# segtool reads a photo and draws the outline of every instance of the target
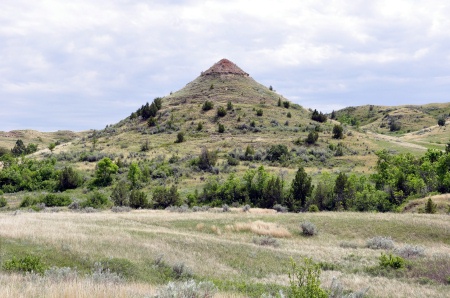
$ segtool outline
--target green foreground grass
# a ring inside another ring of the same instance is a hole
[[[60,212],[54,213],[30,213],[24,212],[0,214],[0,256],[3,264],[12,258],[30,255],[39,256],[46,267],[75,267],[81,277],[91,273],[97,262],[122,278],[120,293],[131,293],[138,298],[150,295],[155,288],[178,278],[212,281],[219,289],[218,297],[259,297],[265,293],[275,293],[289,286],[288,272],[291,259],[299,263],[307,256],[322,266],[321,280],[323,288],[330,287],[333,278],[338,278],[346,290],[356,291],[368,287],[367,297],[447,297],[450,285],[435,276],[449,274],[442,267],[450,264],[450,222],[447,215],[407,214],[337,213],[331,212],[292,214],[271,213],[267,210],[251,209],[247,214],[238,209],[226,213],[210,211],[206,212],[174,213],[166,211],[142,210],[123,213],[115,213],[108,211],[93,213]],[[401,271],[383,270],[378,266],[380,254],[387,251],[366,248],[366,240],[376,236],[392,237],[397,249],[407,244],[424,247],[425,256],[409,261],[407,268]],[[14,297],[23,295],[42,296],[41,290],[35,280],[18,277],[2,270],[0,274],[0,293],[2,297]],[[319,232],[315,237],[305,237],[301,235],[299,225],[305,221],[309,221],[316,225]],[[258,245],[252,240],[262,234],[273,236],[279,245],[275,247]],[[181,264],[188,268],[181,277],[172,269]],[[90,286],[82,283],[70,287],[90,290]]]

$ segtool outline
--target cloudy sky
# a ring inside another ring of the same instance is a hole
[[[371,104],[396,105],[450,101],[450,2],[445,0],[341,0],[265,1],[236,0],[218,1],[177,0],[165,1],[113,0],[83,0],[71,1],[49,0],[2,0],[0,12],[0,131],[19,129],[34,129],[43,131],[100,129],[117,122],[154,97],[166,95],[181,88],[222,58],[230,59],[259,82],[267,86],[271,85],[287,98],[308,108],[316,108],[326,112],[348,106]]]

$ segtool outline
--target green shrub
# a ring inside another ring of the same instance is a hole
[[[233,105],[231,101],[228,101],[227,104],[227,110],[233,110]]]
[[[289,109],[290,105],[290,102],[289,101],[285,101],[284,100],[283,105],[286,109]]]
[[[402,257],[398,256],[393,256],[392,254],[386,255],[383,252],[379,258],[379,262],[380,266],[385,268],[389,267],[395,269],[400,269],[404,267],[405,267],[405,261]]]
[[[197,127],[197,131],[201,131],[203,128],[203,123],[202,122],[198,122]]]
[[[41,202],[45,204],[45,206],[49,207],[53,207],[58,206],[58,207],[63,206],[67,206],[71,204],[72,202],[70,198],[68,196],[59,194],[47,194],[42,198]]]
[[[0,208],[5,207],[7,205],[7,201],[4,197],[0,197]]]
[[[286,156],[289,157],[289,152],[287,146],[282,144],[277,144],[279,145],[274,145],[269,149],[266,159],[268,159],[270,161],[276,161],[280,160],[282,156]]]
[[[71,167],[65,167],[59,174],[58,188],[61,192],[62,191],[69,189],[74,189],[81,185],[82,183],[81,177],[80,174]]]
[[[320,276],[321,270],[319,265],[314,263],[310,258],[304,258],[304,264],[299,266],[292,260],[291,263],[291,269],[288,275],[290,282],[290,293],[289,297],[302,298],[328,298],[328,292],[320,287]]]
[[[10,260],[5,261],[3,265],[3,269],[7,271],[13,271],[35,273],[43,274],[45,272],[46,266],[41,260],[41,258],[37,256],[27,255],[25,257],[21,258],[16,258],[15,256]]]
[[[257,109],[256,111],[256,115],[259,116],[263,116],[263,110],[261,109]]]
[[[334,135],[332,137],[335,139],[343,139],[343,127],[340,125],[336,125],[338,124],[334,125],[332,134]]]
[[[157,122],[156,118],[154,117],[150,117],[147,122],[147,124],[149,127],[153,127],[156,126]]]
[[[212,109],[213,109],[214,105],[213,102],[209,101],[205,101],[202,107],[203,112],[204,111],[208,111]]]
[[[390,127],[390,131],[393,132],[401,130],[401,123],[396,121],[392,121],[389,127]]]
[[[164,209],[170,206],[176,206],[180,205],[181,201],[180,200],[180,196],[177,189],[175,185],[174,185],[170,188],[166,188],[161,186],[159,187],[155,187],[153,193],[153,207],[157,209]]]
[[[37,204],[41,202],[40,201],[38,198],[29,196],[25,196],[22,200],[19,206],[19,207],[23,208],[32,206]]]
[[[434,203],[430,197],[427,201],[427,203],[425,205],[425,213],[432,214],[436,213],[437,208],[437,204]]]
[[[82,207],[90,207],[98,209],[100,208],[104,208],[110,205],[111,203],[107,196],[103,193],[98,191],[95,191],[90,194],[88,198],[83,202]]]
[[[219,123],[218,128],[218,132],[220,133],[224,133],[225,129],[225,126],[224,125]]]
[[[210,151],[205,148],[202,148],[202,149],[197,162],[198,167],[202,170],[206,170],[211,171],[212,169],[215,165],[217,161],[217,151]]]
[[[175,143],[181,143],[185,141],[184,132],[179,132],[177,135],[177,141],[176,139]]]
[[[129,204],[129,191],[128,193],[129,186],[124,180],[120,180],[117,184],[113,189],[111,195],[111,199],[113,202],[115,206],[128,206]]]
[[[291,118],[292,116],[290,112],[288,112],[287,115],[288,118]]]
[[[313,204],[309,206],[308,211],[311,212],[319,212],[319,209],[317,205]]]
[[[316,143],[317,141],[319,136],[317,132],[315,131],[310,131],[305,141],[306,143],[311,145]]]
[[[148,207],[148,202],[147,195],[142,191],[136,190],[132,190],[130,194],[129,201],[129,206],[133,208],[144,208]]]
[[[105,186],[109,185],[112,181],[112,178],[113,174],[117,173],[118,169],[119,169],[117,165],[108,157],[106,157],[102,159],[97,163],[95,174],[95,184],[99,185],[100,186]]]
[[[228,165],[232,166],[236,166],[239,165],[240,161],[237,159],[231,156],[228,156],[227,159]]]
[[[221,106],[219,107],[218,107],[217,111],[217,115],[218,117],[222,117],[226,116],[227,112],[225,108]]]
[[[316,226],[312,223],[308,221],[304,222],[301,225],[302,234],[305,236],[313,236],[317,234],[318,232]]]
[[[317,121],[321,123],[323,123],[327,121],[327,116],[325,115],[321,112],[319,112],[315,109],[312,114],[312,115],[311,119],[315,121]]]

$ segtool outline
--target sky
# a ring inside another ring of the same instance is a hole
[[[0,131],[31,129],[43,131],[100,129],[124,119],[143,104],[180,89],[222,58],[230,59],[259,83],[272,87],[288,99],[305,107],[328,112],[349,106],[370,104],[387,105],[418,104],[450,101],[450,4],[447,0],[338,0],[266,1],[238,0],[216,1],[181,0],[159,1],[119,0],[83,0],[71,1],[49,0],[2,0],[0,12]]]

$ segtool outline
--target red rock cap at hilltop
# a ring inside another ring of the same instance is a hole
[[[235,64],[227,59],[222,59],[207,70],[201,73],[202,76],[213,75],[232,75],[249,76],[249,74],[245,72]]]

